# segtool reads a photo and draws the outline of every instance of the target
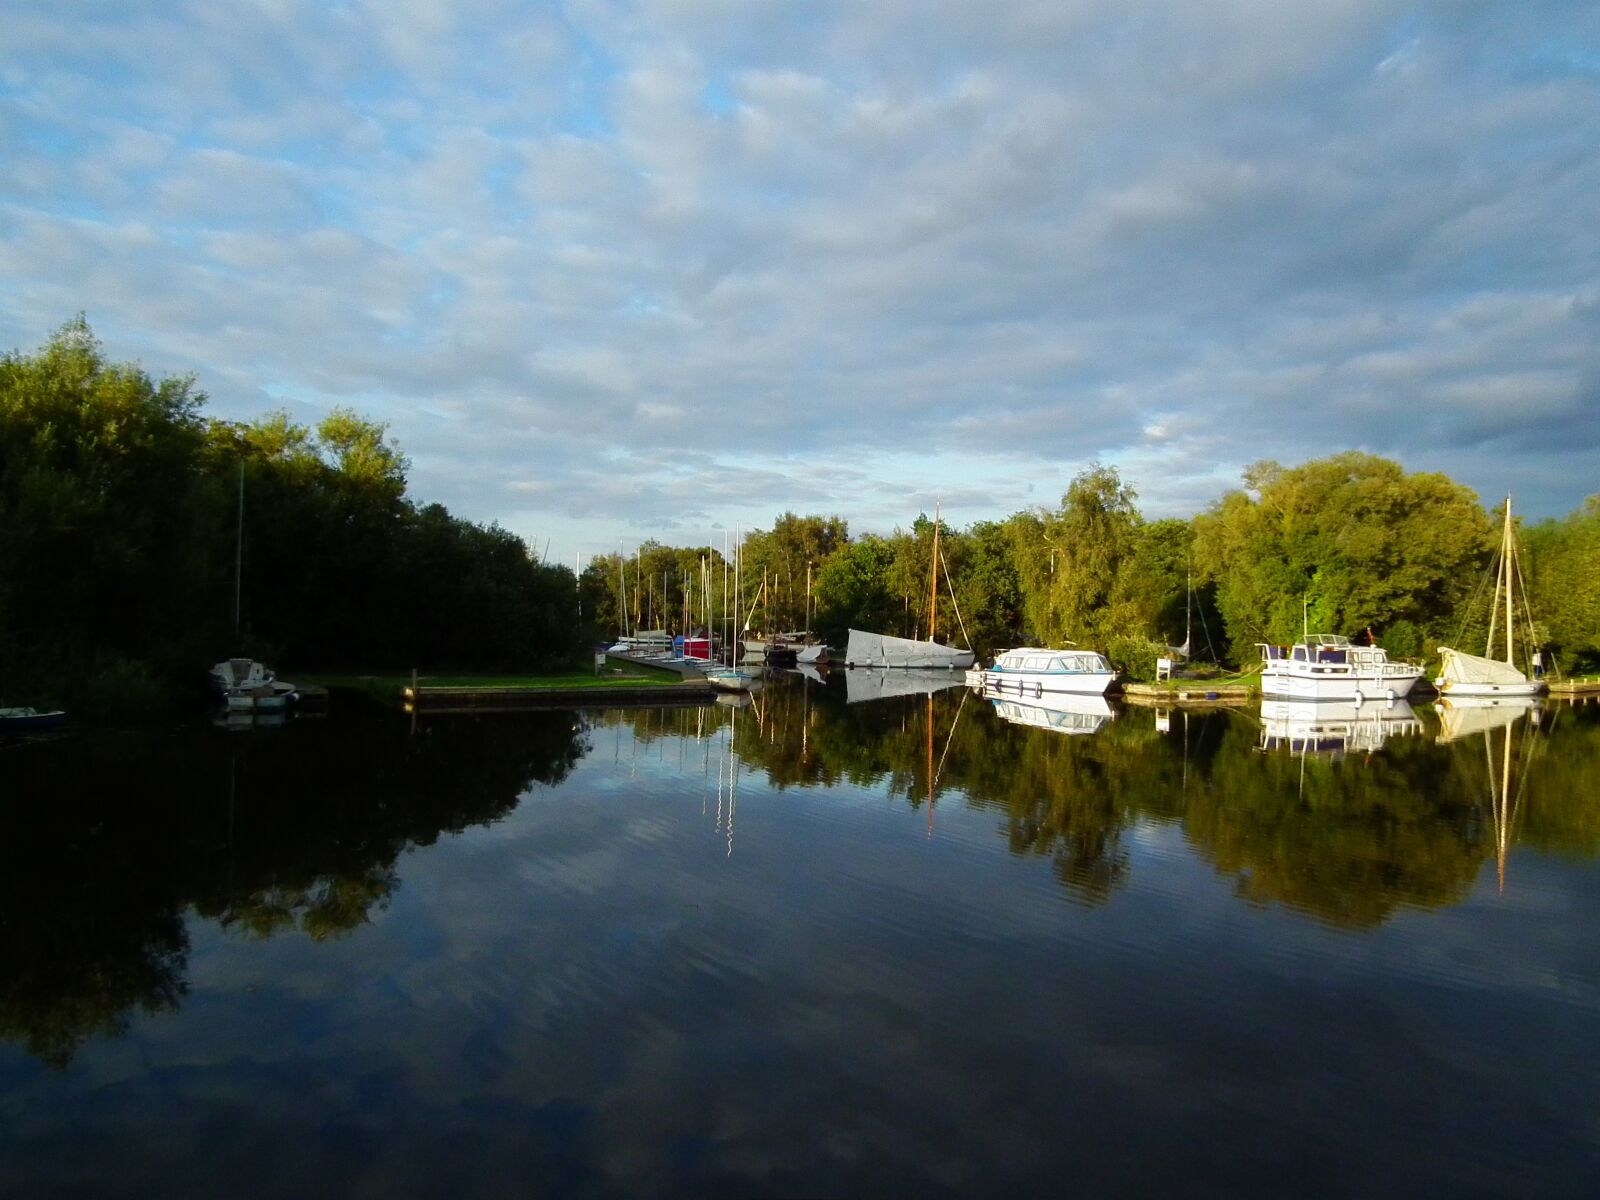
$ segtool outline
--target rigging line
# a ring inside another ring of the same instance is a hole
[[[1475,612],[1481,599],[1482,594],[1489,581],[1491,576],[1497,576],[1498,572],[1495,567],[1495,560],[1491,560],[1490,571],[1479,578],[1477,587],[1469,603],[1462,608],[1462,616],[1457,633],[1453,641],[1458,647],[1462,642],[1466,633],[1467,624],[1471,613]],[[1498,551],[1494,558],[1498,559]],[[1496,591],[1499,583],[1495,583]]]
[[[934,775],[933,784],[930,788],[930,792],[935,788],[942,777],[943,767],[951,745],[953,741],[953,736],[963,713],[965,704],[971,693],[971,689],[964,687],[961,703],[948,735],[944,749],[941,754],[939,763]]]
[[[954,592],[947,561],[941,548],[939,556],[948,590],[968,649],[972,649],[970,638],[965,627],[959,605]]]

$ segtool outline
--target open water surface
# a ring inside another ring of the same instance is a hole
[[[407,718],[345,715],[244,732],[202,726],[0,747],[0,1194],[33,1196],[976,1195],[1015,1193],[1393,1196],[1594,1196],[1600,1180],[1600,712],[1547,704],[1540,713],[1438,713],[1344,723],[1326,714],[997,711],[961,689],[851,702],[844,681],[775,680],[752,706]]]

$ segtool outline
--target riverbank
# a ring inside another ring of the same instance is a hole
[[[698,693],[711,689],[686,687],[686,681],[674,672],[636,663],[608,663],[604,667],[545,674],[478,675],[457,673],[389,675],[343,675],[301,674],[294,677],[337,693],[392,708],[424,707],[428,710],[465,709],[480,711],[492,707],[522,707],[533,705],[664,703],[699,702]]]

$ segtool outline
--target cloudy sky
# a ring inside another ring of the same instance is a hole
[[[1600,482],[1600,5],[1564,3],[1223,0],[583,0],[538,4],[499,0],[8,1],[0,41],[0,349],[30,350],[81,309],[114,357],[197,377],[215,415],[246,419],[280,407],[307,424],[339,404],[386,422],[412,460],[411,494],[478,521],[497,520],[563,560],[651,536],[684,545],[791,510],[844,515],[856,532],[905,526],[938,497],[956,526],[1056,501],[1073,475],[1094,460],[1118,466],[1148,515],[1191,515],[1264,456],[1292,463],[1354,446],[1456,477],[1490,500],[1510,489],[1533,516],[1569,512]]]

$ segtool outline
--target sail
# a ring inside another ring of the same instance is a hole
[[[845,662],[850,666],[965,668],[974,664],[975,654],[970,650],[962,650],[932,642],[901,638],[853,629],[849,630]]]
[[[1515,667],[1506,663],[1483,657],[1468,654],[1446,647],[1439,647],[1444,665],[1438,680],[1449,683],[1475,685],[1507,685],[1528,684],[1528,678]]]

